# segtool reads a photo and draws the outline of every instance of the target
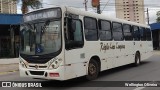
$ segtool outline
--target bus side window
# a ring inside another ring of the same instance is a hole
[[[124,37],[126,41],[133,40],[132,31],[131,26],[127,24],[123,24],[123,27]]]
[[[84,27],[85,31],[84,29],[85,35],[85,37],[87,41],[97,41],[98,39],[98,34],[97,21],[95,18],[88,17],[84,17]]]
[[[124,39],[122,29],[122,24],[121,23],[113,22],[112,26],[113,25],[112,31],[113,29],[113,37],[115,41],[122,41]]]
[[[146,32],[145,28],[141,27],[139,29],[142,42],[143,41],[147,40],[146,39]]]
[[[65,19],[67,20],[67,27],[68,27],[66,31],[68,32],[66,33],[65,34],[65,41],[66,49],[74,49],[83,47],[84,42],[83,38],[82,27],[82,22],[78,19],[74,19],[69,18]]]
[[[146,28],[146,39],[147,41],[151,41],[152,40],[151,37],[151,30],[148,28]]]
[[[140,41],[140,36],[139,27],[135,26],[133,26],[133,36],[135,41]]]
[[[99,20],[98,22],[99,28],[99,36],[101,41],[108,41],[112,40],[111,26],[111,22],[103,20]]]

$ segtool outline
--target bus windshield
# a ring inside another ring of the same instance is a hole
[[[30,55],[41,55],[54,53],[60,50],[61,46],[61,20],[45,20],[47,21],[40,22],[26,23],[22,25],[21,26],[21,32],[20,30],[21,36],[21,48],[20,50],[21,54]]]

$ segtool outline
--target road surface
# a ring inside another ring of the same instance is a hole
[[[149,81],[151,82],[160,81],[160,55],[156,54],[150,58],[142,62],[143,63],[139,66],[135,67],[132,65],[128,65],[121,67],[105,71],[100,73],[100,75],[96,80],[92,81],[85,81],[83,77],[81,78],[71,80],[63,82],[54,81],[40,80],[28,78],[20,78],[19,76],[19,72],[15,72],[6,74],[4,75],[0,75],[0,81],[39,81],[48,86],[48,88],[0,88],[2,90],[29,90],[27,89],[32,90],[32,89],[35,90],[56,90],[160,90],[160,87],[123,87],[110,87],[91,85],[93,82],[100,83],[109,83],[106,81]],[[55,87],[56,85],[59,86],[60,83],[62,87]],[[66,87],[64,86],[68,85],[71,87]],[[88,86],[90,87],[87,87]]]

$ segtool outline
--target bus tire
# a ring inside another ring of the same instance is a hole
[[[93,59],[91,59],[88,66],[88,75],[86,75],[86,79],[89,80],[93,80],[97,78],[100,71],[100,67],[97,61]]]
[[[138,53],[136,53],[135,58],[135,64],[134,62],[135,66],[141,65],[139,64],[141,63],[140,54]]]

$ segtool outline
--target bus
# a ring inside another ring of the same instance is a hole
[[[128,21],[121,19],[114,18],[103,15],[77,9],[72,7],[61,6],[57,7],[47,8],[41,9],[30,12],[24,15],[23,19],[23,23],[21,24],[20,31],[21,42],[20,47],[20,55],[19,60],[20,58],[19,68],[21,77],[27,77],[44,79],[51,80],[58,80],[62,81],[84,76],[89,80],[92,80],[97,78],[100,72],[106,70],[125,65],[130,64],[134,64],[138,66],[141,62],[151,56],[153,51],[151,30],[149,26],[133,22]]]

